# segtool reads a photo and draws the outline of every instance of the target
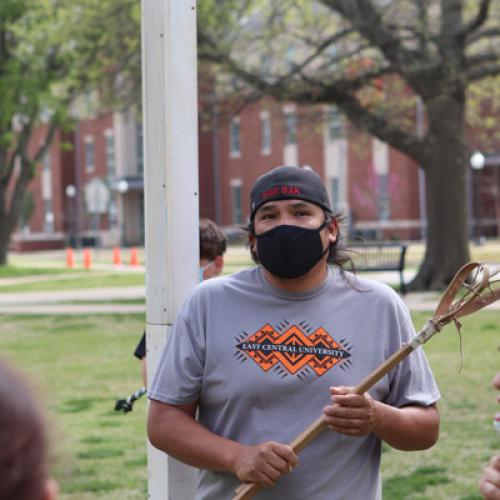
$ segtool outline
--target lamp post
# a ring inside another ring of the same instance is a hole
[[[66,186],[65,191],[66,196],[68,199],[68,224],[69,242],[70,246],[75,247],[77,246],[76,224],[75,215],[75,207],[76,197],[77,191],[74,185],[71,184]]]
[[[479,173],[484,167],[486,163],[486,158],[484,154],[479,151],[475,151],[470,158],[470,165],[474,172],[474,200],[475,210],[474,208],[476,223],[474,232],[476,244],[480,245],[482,242],[481,219],[480,192]]]

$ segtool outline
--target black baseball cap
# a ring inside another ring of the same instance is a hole
[[[331,207],[328,195],[320,176],[309,167],[285,166],[281,166],[273,169],[257,178],[251,191],[250,200],[250,220],[253,220],[256,212],[262,205],[270,201],[292,199],[299,199],[310,202],[319,206],[328,212],[332,213]]]

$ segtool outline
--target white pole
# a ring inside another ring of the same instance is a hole
[[[199,259],[197,82],[196,31],[196,0],[142,0],[143,124],[144,122],[146,254],[147,365],[148,381],[154,376],[159,357],[178,311],[187,294],[197,284]],[[148,442],[148,498],[152,500],[193,500],[195,487],[195,470],[180,463],[154,448]]]

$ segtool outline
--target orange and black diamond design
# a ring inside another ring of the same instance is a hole
[[[278,364],[287,372],[293,375],[311,369],[320,377],[338,363],[342,364],[346,361],[350,364],[348,359],[351,355],[346,343],[338,342],[331,337],[325,329],[319,328],[310,335],[306,335],[308,328],[302,322],[299,326],[285,324],[285,330],[281,332],[267,324],[251,335],[240,337],[236,346],[242,359],[250,358],[260,366],[266,372]]]

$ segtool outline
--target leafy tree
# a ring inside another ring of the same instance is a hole
[[[120,16],[138,19],[140,7],[137,1],[127,0],[102,3],[96,0],[1,0],[0,5],[0,265],[6,265],[10,238],[19,221],[27,188],[34,176],[38,165],[49,147],[57,130],[71,126],[76,114],[88,107],[90,100],[84,100],[76,107],[78,97],[101,91],[109,74],[125,73],[121,66],[123,61],[111,65],[108,57],[107,46],[110,35],[110,23],[114,26],[112,34],[120,36]],[[141,39],[136,32],[130,37],[123,37],[120,41],[131,54],[136,54]],[[40,125],[44,125],[45,134],[40,144],[33,150],[30,146],[34,132]]]
[[[425,172],[428,225],[425,257],[410,289],[443,288],[461,265],[469,259],[466,193],[466,174],[470,152],[466,137],[466,116],[473,96],[485,108],[498,106],[498,95],[484,94],[478,85],[500,75],[500,4],[491,0],[322,0],[314,3],[303,0],[284,0],[274,3],[258,1],[240,2],[237,9],[232,1],[206,0],[201,4],[208,21],[199,25],[199,56],[217,65],[238,78],[252,100],[264,95],[297,103],[334,105],[357,127],[367,131],[415,160]],[[421,106],[423,117],[418,131],[415,125],[416,106]],[[220,12],[224,13],[225,24],[216,23]],[[477,114],[470,113],[477,125]]]

